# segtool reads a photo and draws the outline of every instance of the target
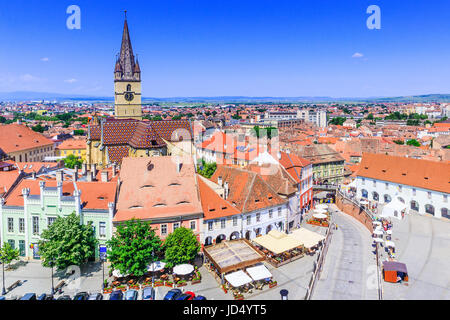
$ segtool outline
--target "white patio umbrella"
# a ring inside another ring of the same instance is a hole
[[[312,215],[314,216],[312,217],[319,219],[323,219],[327,218],[327,215],[326,215],[322,213],[317,213]]]
[[[382,223],[379,221],[373,221],[373,224],[379,226],[381,226]]]
[[[387,247],[391,247],[395,248],[395,243],[392,241],[386,241],[385,243]]]
[[[322,214],[327,213],[327,210],[321,209],[314,209],[314,211],[313,209],[314,213]]]
[[[324,209],[324,210],[328,209],[328,205],[326,204],[318,204],[316,207],[316,209]]]
[[[360,201],[361,202],[359,203],[364,205],[370,203],[365,199],[364,199]]]
[[[173,268],[173,273],[179,275],[186,275],[191,273],[194,271],[194,267],[192,265],[188,264],[180,264],[182,265],[178,265]]]
[[[375,229],[373,233],[373,234],[378,235],[382,235],[385,233],[380,229]]]
[[[113,270],[112,275],[117,278],[122,278],[127,276],[129,275],[125,275],[121,274],[119,270]]]
[[[156,261],[149,265],[147,269],[150,272],[154,272],[162,270],[165,266],[167,264],[161,261]]]
[[[390,229],[385,232],[390,235],[392,234],[392,230]]]
[[[375,238],[373,239],[374,241],[380,243],[385,241],[381,238]]]

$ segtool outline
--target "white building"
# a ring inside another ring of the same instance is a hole
[[[364,154],[356,179],[357,197],[364,198],[381,203],[390,203],[394,198],[405,204],[407,213],[430,214],[439,218],[446,218],[450,219],[450,188],[449,184],[450,178],[450,164],[442,162],[429,161],[402,157],[396,157],[379,154]]]

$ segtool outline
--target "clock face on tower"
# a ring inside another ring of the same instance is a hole
[[[124,96],[126,100],[130,102],[131,101],[134,99],[134,94],[130,92],[125,93],[125,96]]]

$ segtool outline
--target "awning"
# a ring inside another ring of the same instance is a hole
[[[182,265],[178,265],[174,267],[173,268],[173,273],[179,275],[186,275],[191,273],[194,271],[194,267],[192,265],[188,264],[180,264]]]
[[[293,230],[290,236],[296,239],[303,244],[306,248],[310,248],[316,245],[321,241],[325,239],[325,236],[319,234],[315,232],[309,230],[305,228],[299,228],[301,229],[297,229]]]
[[[147,270],[150,272],[160,271],[161,270],[165,267],[166,263],[160,261],[156,261],[149,265]]]
[[[224,276],[227,281],[234,287],[239,287],[253,281],[246,273],[241,270],[234,272],[226,275]]]
[[[262,264],[254,267],[247,268],[246,271],[254,281],[256,281],[272,277],[272,275],[268,269],[263,265]]]
[[[287,234],[274,230],[272,230],[267,234],[263,236],[252,239],[252,241],[261,246],[276,254],[279,254],[295,248],[301,246],[302,244],[301,242]]]
[[[312,217],[319,219],[324,219],[328,217],[328,216],[322,213],[317,213],[312,215],[314,216]]]
[[[394,261],[384,261],[383,263],[383,267],[384,271],[395,271],[402,272],[407,274],[407,269],[406,264]]]
[[[326,204],[318,204],[317,206],[316,204],[316,209],[321,209],[325,210],[328,209],[328,205]]]

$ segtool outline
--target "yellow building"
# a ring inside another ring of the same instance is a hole
[[[56,149],[56,156],[61,157],[66,157],[72,154],[81,159],[82,159],[84,163],[86,160],[86,140],[84,139],[70,139],[63,141]]]

